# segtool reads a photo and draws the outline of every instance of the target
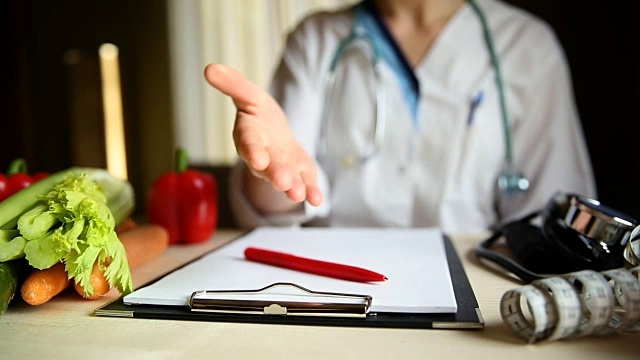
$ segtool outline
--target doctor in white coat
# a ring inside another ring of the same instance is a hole
[[[238,109],[233,137],[241,160],[233,171],[231,197],[234,213],[241,226],[310,224],[324,226],[440,227],[447,232],[483,231],[543,207],[557,191],[596,197],[594,178],[574,100],[570,74],[563,51],[550,27],[529,13],[497,0],[366,0],[352,8],[310,15],[290,34],[269,94],[246,80],[237,70],[213,63],[204,70],[209,83],[232,98]]]

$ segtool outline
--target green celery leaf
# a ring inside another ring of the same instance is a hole
[[[122,242],[118,239],[117,235],[114,231],[109,237],[110,240],[108,248],[108,253],[113,259],[105,271],[105,276],[111,287],[116,287],[121,294],[127,294],[133,292],[133,284],[129,266],[127,261],[126,252]]]
[[[83,217],[75,221],[71,221],[67,222],[62,226],[55,230],[53,237],[55,243],[57,247],[57,252],[61,254],[66,255],[71,252],[81,252],[79,245],[82,242],[81,237],[86,231],[85,227],[86,221]]]
[[[94,264],[104,250],[98,247],[84,244],[83,243],[81,252],[73,252],[68,255],[66,259],[65,268],[68,274],[69,278],[74,278],[76,283],[80,284],[84,289],[86,295],[92,295],[94,291],[91,281],[91,274]]]

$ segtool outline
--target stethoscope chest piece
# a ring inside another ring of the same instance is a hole
[[[510,169],[504,169],[498,177],[498,188],[501,192],[506,194],[510,194],[518,192],[524,192],[529,189],[530,185],[528,178],[521,173],[518,173]]]

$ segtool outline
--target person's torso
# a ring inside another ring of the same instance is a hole
[[[323,129],[313,153],[317,153],[319,162],[328,176],[331,187],[331,215],[323,221],[328,225],[421,227],[438,226],[451,231],[486,229],[498,220],[495,211],[496,181],[505,161],[505,140],[495,76],[479,19],[469,5],[465,6],[452,18],[420,64],[413,70],[419,85],[416,112],[412,114],[411,105],[396,70],[384,61],[378,61],[379,77],[373,76],[369,45],[362,41],[348,46],[342,56],[336,59],[337,50],[351,33],[354,13],[350,10],[315,20],[318,25],[318,54],[321,71],[316,76],[324,82],[332,62],[336,62],[335,83],[324,106],[319,128]],[[516,121],[522,112],[517,93],[518,83],[506,80],[512,121]],[[513,11],[495,3],[482,1],[492,7],[485,13],[489,20]],[[518,27],[505,26],[500,33],[493,33],[497,44],[514,37]],[[523,46],[514,42],[503,60],[503,68],[513,68],[508,59]],[[376,101],[376,96],[382,96],[384,101]],[[382,115],[375,114],[383,106]]]

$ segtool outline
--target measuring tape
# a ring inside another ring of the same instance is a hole
[[[631,233],[631,240],[624,249],[625,268],[616,269],[600,272],[585,270],[534,281],[527,285],[507,291],[501,299],[500,310],[503,321],[517,334],[531,343],[592,335],[603,335],[619,332],[640,332],[640,226]]]
[[[631,234],[630,238],[632,239],[627,245],[623,251],[623,255],[625,267],[629,268],[633,268],[640,265],[640,226],[637,226]]]

